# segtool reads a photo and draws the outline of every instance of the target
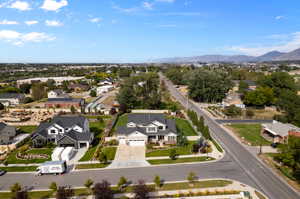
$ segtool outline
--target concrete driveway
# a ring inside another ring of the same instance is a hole
[[[151,165],[146,161],[145,155],[146,147],[144,146],[131,146],[124,144],[119,144],[114,161],[112,163],[109,167],[110,168],[119,168],[138,167],[147,166]]]

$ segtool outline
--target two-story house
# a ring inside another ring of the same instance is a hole
[[[126,125],[122,126],[117,129],[117,135],[118,139],[121,144],[127,144],[133,146],[137,146],[144,145],[147,143],[156,143],[161,142],[167,144],[176,144],[177,140],[177,131],[175,121],[171,119],[167,119],[164,114],[156,114],[148,113],[144,114],[136,113],[128,114],[128,121]]]
[[[89,125],[89,121],[85,117],[79,116],[55,116],[51,122],[44,122],[40,124],[38,128],[34,133],[32,137],[32,141],[35,146],[42,146],[50,142],[60,147],[68,147],[70,146],[76,148],[76,149],[84,147],[89,147],[92,142],[94,137],[90,130]]]
[[[16,135],[16,128],[12,126],[9,126],[2,122],[0,124],[0,145],[8,145],[12,143],[14,139],[14,138]]]

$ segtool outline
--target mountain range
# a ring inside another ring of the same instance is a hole
[[[277,51],[272,51],[267,53],[260,56],[235,55],[227,56],[229,55],[207,55],[188,57],[181,57],[165,58],[153,60],[151,60],[155,62],[166,63],[177,63],[198,62],[207,62],[205,63],[214,62],[233,62],[237,63],[244,62],[256,62],[277,61],[299,61],[300,59],[300,48],[287,53],[285,53]]]

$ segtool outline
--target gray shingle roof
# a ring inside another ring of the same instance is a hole
[[[0,93],[0,99],[15,99],[16,98],[21,99],[25,97],[25,95],[24,94],[16,93]]]
[[[163,114],[142,114],[136,113],[138,114],[129,114],[128,117],[128,123],[132,122],[136,124],[145,125],[151,124],[152,122],[157,121],[161,122],[167,126],[167,129],[163,131],[164,130],[158,130],[158,132],[156,133],[147,133],[145,127],[132,127],[128,128],[125,124],[125,126],[121,126],[117,128],[117,133],[120,135],[128,135],[136,131],[137,131],[145,135],[165,135],[170,133],[171,132],[177,134],[177,130],[175,121],[171,119],[165,119],[165,115]]]
[[[262,126],[268,130],[272,131],[273,132],[282,137],[288,136],[289,131],[293,130],[300,131],[300,128],[295,126],[291,124],[286,124],[279,122],[273,122],[275,123],[270,123],[262,124]]]

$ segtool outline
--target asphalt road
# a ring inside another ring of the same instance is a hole
[[[254,119],[253,120],[247,119],[243,120],[237,119],[228,119],[220,120],[222,119],[219,119],[215,120],[215,121],[220,124],[229,123],[271,123],[274,121],[272,120],[266,120],[258,119],[260,120]]]
[[[237,141],[223,129],[220,126],[217,122],[209,117],[197,106],[191,102],[188,102],[187,99],[182,96],[171,83],[170,81],[166,81],[166,85],[167,85],[172,95],[183,105],[195,111],[200,115],[202,115],[205,119],[207,124],[211,130],[213,137],[217,139],[222,145],[226,152],[230,154],[230,161],[234,161],[234,164],[239,165],[242,169],[242,171],[251,181],[250,185],[254,184],[254,188],[255,187],[261,190],[271,199],[300,199],[300,194],[293,189],[286,183],[280,178],[276,175],[264,164],[260,161],[252,154],[248,151]],[[236,173],[235,175],[241,175]]]

